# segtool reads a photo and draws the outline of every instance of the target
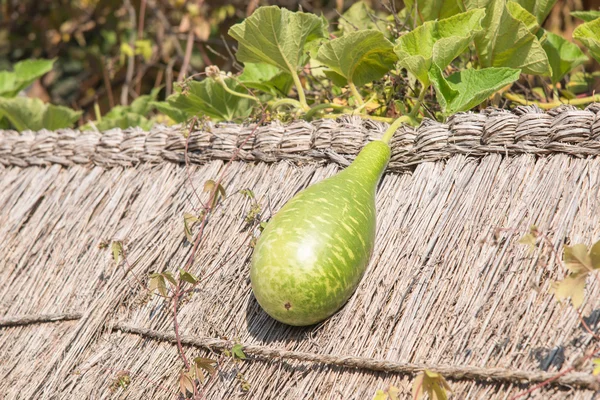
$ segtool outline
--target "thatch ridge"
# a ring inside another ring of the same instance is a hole
[[[594,340],[581,328],[576,312],[568,305],[559,305],[547,291],[552,281],[565,275],[552,252],[538,250],[533,255],[516,240],[532,224],[549,233],[554,249],[559,253],[567,237],[570,243],[590,243],[600,238],[599,216],[600,158],[547,150],[535,153],[444,154],[412,166],[412,174],[386,173],[377,194],[378,220],[377,243],[370,266],[357,292],[340,312],[318,327],[290,328],[271,320],[254,301],[249,287],[246,215],[251,204],[243,196],[231,196],[208,225],[205,242],[191,273],[210,277],[181,308],[179,316],[189,355],[219,357],[209,350],[199,350],[194,344],[238,341],[248,346],[250,360],[238,365],[224,358],[217,376],[206,385],[205,398],[300,399],[370,399],[376,390],[394,383],[407,399],[412,376],[358,369],[339,360],[357,360],[402,365],[520,373],[525,371],[541,378],[575,362]],[[84,398],[173,399],[181,363],[171,342],[172,319],[161,298],[149,298],[130,275],[115,267],[109,251],[97,248],[101,240],[124,240],[136,274],[145,278],[150,271],[177,271],[189,255],[190,247],[184,238],[182,214],[194,209],[188,174],[198,185],[219,175],[224,161],[210,159],[188,167],[159,156],[153,161],[104,167],[90,162],[63,167],[61,163],[16,166],[11,160],[0,172],[0,316],[0,383],[0,395],[7,399]],[[309,155],[303,162],[233,162],[223,184],[229,194],[252,188],[267,217],[299,190],[336,172],[339,166]],[[457,399],[507,398],[528,386],[518,377],[501,384],[466,377],[451,383]],[[537,393],[533,399],[592,399],[595,391],[553,386]],[[599,282],[590,280],[584,314],[594,330],[600,318]],[[589,380],[582,386],[593,387],[589,364],[557,383],[570,386],[572,376]],[[128,371],[132,379],[128,389],[111,388],[119,371]],[[315,363],[299,358],[260,357],[260,351],[270,354],[308,354]],[[239,371],[251,384],[250,392],[242,394],[236,375]],[[360,123],[361,129],[373,136],[382,133]],[[507,228],[493,240],[497,228]],[[593,145],[589,139],[574,146]]]
[[[465,154],[480,157],[490,153],[498,153],[507,155],[564,153],[575,156],[596,156],[600,154],[600,103],[593,103],[583,110],[567,105],[545,112],[535,106],[521,106],[511,111],[490,108],[478,113],[471,112],[454,114],[445,124],[427,119],[417,128],[406,126],[399,129],[391,142],[392,154],[389,171],[405,171],[422,162],[445,160],[455,154]],[[368,141],[379,138],[387,128],[387,124],[354,117],[342,117],[338,120],[320,120],[313,123],[298,121],[285,125],[275,122],[256,128],[255,124],[241,127],[234,124],[207,125],[206,129],[191,132],[188,142],[189,162],[204,163],[213,159],[229,159],[241,147],[237,158],[244,161],[256,161],[273,162],[286,159],[300,161],[329,160],[346,165]],[[181,127],[156,126],[148,133],[135,129],[122,130],[116,129],[105,132],[80,132],[71,130],[16,133],[5,131],[0,137],[0,164],[6,166],[59,165],[92,164],[107,168],[119,166],[132,166],[140,163],[183,162],[186,143]]]

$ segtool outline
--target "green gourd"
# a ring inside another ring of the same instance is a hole
[[[377,186],[390,158],[389,138],[387,132],[384,141],[373,141],[365,146],[350,166],[339,173],[313,185],[300,192],[285,204],[268,223],[257,242],[253,253],[250,273],[252,289],[259,304],[270,316],[283,323],[297,326],[312,325],[325,319],[340,309],[355,291],[366,269],[374,246],[376,227],[375,195]]]

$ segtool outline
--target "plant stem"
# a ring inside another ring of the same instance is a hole
[[[94,110],[97,123],[102,121],[102,117],[99,105],[97,101],[94,104]]]
[[[364,119],[371,119],[377,121],[383,122],[390,123],[394,122],[394,119],[392,118],[376,116],[365,114],[352,114],[352,115],[360,117]],[[336,119],[340,117],[340,115],[338,114],[326,114],[322,116],[322,118],[331,119]]]
[[[428,86],[423,86],[420,92],[417,100],[413,108],[409,114],[409,115],[413,120],[416,115],[420,109],[420,107],[422,103],[427,92]]]
[[[337,111],[343,111],[351,108],[346,106],[328,103],[322,103],[324,104],[319,104],[312,107],[304,116],[305,119],[310,120],[318,111],[330,108]]]
[[[542,103],[535,101],[529,101],[521,97],[521,96],[510,93],[504,93],[502,96],[509,100],[522,105],[527,105],[534,104],[544,110],[548,110],[566,104],[577,106],[585,105],[593,102],[600,101],[600,94],[579,98],[569,100],[564,98],[559,101],[554,102],[550,103]]]
[[[275,110],[285,105],[289,105],[297,109],[301,109],[303,108],[302,104],[298,101],[294,99],[285,98],[276,101],[271,104],[271,108]]]
[[[290,71],[295,85],[298,93],[300,108],[304,111],[308,111],[310,108],[307,103],[304,91],[302,87],[302,84],[296,71],[295,68],[291,68]]]
[[[256,97],[242,93],[235,91],[228,87],[224,80],[222,76],[218,75],[220,76],[215,77],[215,79],[223,88],[226,92],[235,96],[247,99],[258,102],[258,100]]]
[[[364,100],[357,89],[353,82],[349,81],[348,80],[348,85],[350,89],[352,94],[360,107],[364,106]]]

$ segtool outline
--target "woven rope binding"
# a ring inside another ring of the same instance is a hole
[[[595,103],[583,110],[567,105],[545,112],[535,106],[521,106],[511,111],[489,108],[477,113],[459,113],[452,116],[444,124],[427,119],[417,128],[404,126],[397,131],[391,142],[392,149],[391,170],[400,171],[407,170],[422,162],[443,160],[455,154],[464,154],[479,157],[492,153],[511,155],[528,153],[539,155],[562,153],[577,157],[600,156],[600,103]],[[89,164],[106,168],[135,166],[140,163],[184,162],[185,140],[179,127],[157,126],[147,133],[135,128],[125,130],[115,129],[102,133],[70,130],[29,132],[0,131],[0,165],[24,167],[33,166]],[[285,126],[275,122],[258,128],[254,136],[245,143],[239,154],[240,160],[272,162],[285,159],[300,161],[333,161],[346,166],[368,141],[381,137],[388,125],[351,116],[345,116],[337,120],[321,120],[310,123],[300,120]],[[194,163],[202,163],[214,159],[228,159],[253,131],[254,127],[231,124],[219,124],[203,131],[192,132],[189,142],[189,160]]]

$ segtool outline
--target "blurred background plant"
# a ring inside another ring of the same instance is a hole
[[[155,100],[164,100],[175,90],[173,83],[203,72],[207,66],[217,66],[221,71],[240,72],[242,67],[233,56],[238,43],[226,33],[231,26],[242,21],[260,6],[273,5],[320,14],[330,21],[330,31],[353,28],[360,18],[340,17],[355,2],[340,0],[301,1],[239,0],[226,1],[210,0],[0,0],[0,71],[12,70],[19,61],[30,59],[55,59],[53,68],[40,79],[36,79],[23,89],[26,96],[74,109],[78,114],[69,114],[69,118],[77,117],[81,126],[89,127],[90,122],[103,128],[136,124],[146,128],[152,122],[139,112],[149,113],[157,105]],[[582,21],[571,16],[573,10],[597,10],[600,6],[600,0],[558,0],[542,26],[549,32],[557,33],[570,40],[573,31]],[[372,9],[372,16],[397,14],[405,5],[400,1],[373,0],[363,2]],[[572,85],[583,85],[592,92],[598,89],[598,79],[590,81],[590,75],[575,77]],[[398,36],[412,28],[408,19],[397,25],[390,36]],[[588,73],[599,69],[599,64],[591,59],[584,65]],[[525,97],[539,98],[541,94],[531,90]],[[119,122],[101,124],[103,116]],[[385,91],[389,85],[373,87],[373,91]],[[133,104],[141,96],[147,96]],[[318,81],[313,86],[318,89]]]

